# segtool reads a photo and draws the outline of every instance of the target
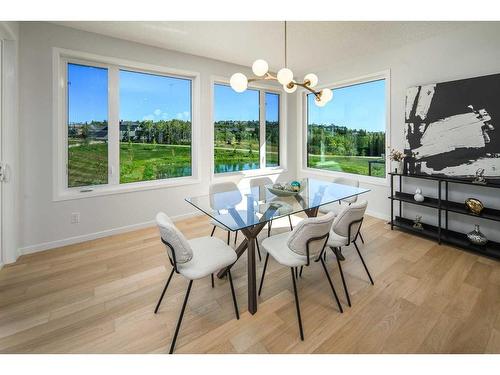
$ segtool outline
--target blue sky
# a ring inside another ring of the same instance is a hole
[[[169,120],[175,118],[185,120],[191,120],[191,81],[189,80],[120,70],[119,74],[120,84],[120,120]],[[107,119],[107,92],[108,80],[107,69],[72,64],[68,64],[69,122],[81,122]]]
[[[358,129],[362,128],[371,131],[385,131],[385,80],[379,80],[366,83],[334,89],[333,91],[334,95],[332,100],[323,107],[318,107],[313,103],[314,99],[313,95],[308,95],[308,115],[309,123],[322,124],[333,124],[347,127],[353,129]]]
[[[120,70],[120,120],[169,120],[174,118],[191,121],[191,81],[189,80]],[[308,108],[309,123],[345,125],[350,128],[362,128],[373,131],[385,131],[385,80],[379,80],[372,82],[335,89],[333,100],[321,108],[314,105],[312,94],[308,98],[309,104]],[[107,69],[72,64],[68,64],[69,123],[97,120],[107,120],[108,104],[107,88],[108,84]],[[214,89],[215,101],[214,115],[215,121],[226,120],[259,120],[259,91],[250,89],[242,93],[236,93],[227,85],[216,84]],[[277,121],[279,110],[279,95],[266,92],[266,121]]]

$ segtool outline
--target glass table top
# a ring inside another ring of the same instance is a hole
[[[189,203],[232,231],[239,230],[292,214],[315,209],[321,206],[371,191],[369,189],[361,188],[329,182],[317,179],[308,178],[300,181],[302,191],[292,196],[277,196],[269,190],[274,185],[263,185],[254,187],[247,192],[236,190],[215,193],[210,195],[192,197],[184,199]]]

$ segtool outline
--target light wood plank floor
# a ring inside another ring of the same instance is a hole
[[[375,280],[375,286],[370,285],[357,255],[351,248],[345,249],[344,268],[354,307],[347,308],[336,262],[330,255],[327,264],[345,308],[344,315],[338,312],[322,270],[317,262],[305,270],[298,284],[306,341],[300,342],[289,270],[270,260],[258,313],[253,316],[246,312],[246,261],[243,257],[234,268],[233,275],[242,319],[235,321],[228,280],[216,280],[216,287],[212,290],[209,278],[195,281],[177,344],[176,353],[500,353],[500,263],[398,231],[391,231],[383,221],[368,216],[362,229],[366,244],[360,247]],[[0,270],[0,353],[167,353],[187,285],[183,277],[175,276],[157,316],[152,312],[171,267],[156,229],[151,228],[21,257],[18,262]],[[198,217],[177,223],[188,238],[208,235],[211,229],[206,218]],[[262,261],[258,269],[258,281],[261,273]],[[226,235],[217,230],[222,239]]]

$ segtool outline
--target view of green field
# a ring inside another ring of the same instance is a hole
[[[191,176],[191,145],[173,145],[120,142],[120,183],[126,183],[176,177]],[[77,144],[74,139],[68,153],[69,161],[68,187],[106,184],[108,179],[107,174],[107,143]],[[259,167],[259,160],[258,147],[252,146],[252,153],[249,152],[248,145],[244,144],[239,147],[232,148],[220,147],[215,147],[215,164],[220,172],[228,172]],[[268,151],[267,156],[277,163],[278,158],[277,152]]]
[[[339,171],[349,173],[365,175],[369,175],[369,161],[383,161],[383,159],[379,157],[348,156],[322,155],[324,156],[308,154],[308,164],[310,168],[315,168],[333,171]],[[372,163],[371,176],[380,177],[385,177],[385,164],[381,163]]]

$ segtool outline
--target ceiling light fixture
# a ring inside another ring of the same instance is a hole
[[[287,66],[287,23],[285,20],[284,25],[284,62],[285,67],[279,70],[275,77],[270,73],[268,64],[265,60],[259,59],[255,61],[252,66],[252,70],[256,77],[247,78],[243,73],[236,73],[231,76],[230,80],[230,84],[234,91],[241,93],[245,91],[248,87],[248,83],[261,80],[277,81],[282,85],[285,92],[292,93],[296,91],[298,86],[302,87],[314,94],[315,98],[315,104],[320,107],[325,106],[333,97],[333,91],[327,88],[318,91],[312,90],[318,83],[318,77],[312,73],[306,74],[302,82],[297,82],[294,78],[293,73]]]

